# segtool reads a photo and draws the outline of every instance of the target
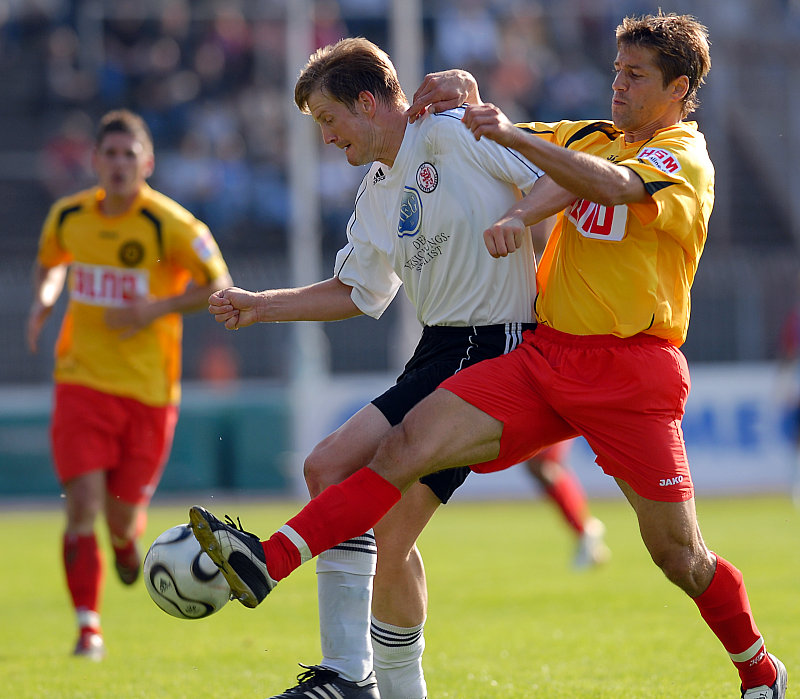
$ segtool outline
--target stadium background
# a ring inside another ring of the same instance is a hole
[[[746,490],[768,473],[767,487],[784,487],[790,450],[785,411],[788,379],[775,370],[781,324],[798,299],[800,263],[800,116],[800,3],[796,0],[675,0],[669,3],[628,0],[141,0],[0,0],[0,209],[3,221],[0,281],[7,301],[0,306],[0,495],[38,495],[58,492],[50,473],[46,431],[53,346],[58,323],[50,319],[39,355],[27,355],[23,333],[30,295],[30,270],[43,217],[52,199],[92,183],[88,161],[94,120],[108,109],[125,106],[142,113],[153,130],[157,169],[150,182],[211,225],[237,285],[253,289],[306,283],[328,275],[362,174],[312,134],[312,146],[298,147],[296,130],[311,127],[291,103],[293,79],[309,52],[294,39],[305,31],[315,46],[349,35],[364,35],[386,48],[398,63],[405,88],[411,95],[422,73],[448,67],[466,67],[478,77],[484,99],[497,103],[515,120],[608,117],[614,27],[625,14],[663,10],[696,14],[711,30],[713,68],[696,117],[706,135],[717,172],[717,198],[708,241],[694,288],[692,322],[684,350],[692,365],[695,387],[690,403],[689,456],[709,469],[709,488]],[[281,493],[295,489],[299,457],[314,441],[393,378],[415,337],[405,306],[397,301],[380,321],[364,318],[319,326],[263,326],[226,334],[203,313],[186,318],[184,372],[186,391],[176,443],[162,490],[250,488]],[[578,449],[576,460],[591,492],[605,492],[602,476],[586,468],[591,456]],[[509,482],[504,492],[520,492]]]

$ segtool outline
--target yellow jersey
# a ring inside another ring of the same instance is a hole
[[[128,211],[116,217],[104,216],[99,205],[106,193],[98,187],[59,199],[50,209],[41,234],[37,259],[43,267],[69,264],[69,300],[56,345],[55,381],[83,385],[108,393],[133,398],[150,405],[161,406],[178,402],[180,395],[182,317],[180,313],[165,314],[131,337],[123,339],[121,331],[109,328],[104,321],[105,309],[125,306],[140,297],[163,298],[182,294],[190,282],[205,286],[228,271],[216,243],[207,227],[175,202],[145,185]]]
[[[690,290],[705,242],[714,199],[714,172],[703,137],[694,122],[682,122],[657,131],[650,140],[626,144],[623,134],[607,121],[552,122],[534,122],[520,127],[557,145],[590,154],[635,171],[650,196],[638,203],[609,207],[579,199],[560,216],[543,254],[538,274],[539,290],[535,306],[537,321],[563,332],[577,335],[606,334],[627,337],[643,332],[661,337],[679,347],[685,341],[690,315]]]

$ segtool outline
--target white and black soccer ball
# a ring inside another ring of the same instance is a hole
[[[231,592],[230,587],[220,571],[209,557],[202,550],[193,533],[189,524],[181,524],[167,530],[156,538],[148,551],[143,564],[143,574],[145,585],[152,599],[162,610],[175,617],[183,619],[200,619],[215,613],[228,602]]]

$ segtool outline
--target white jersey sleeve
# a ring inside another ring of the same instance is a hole
[[[374,231],[385,229],[386,221],[377,220],[373,213],[373,207],[360,205],[370,198],[366,188],[366,183],[375,177],[373,171],[380,169],[379,165],[373,165],[360,185],[356,200],[355,209],[348,222],[347,233],[348,242],[337,254],[334,267],[334,275],[343,283],[353,287],[351,294],[352,300],[364,314],[377,318],[381,316],[394,298],[402,283],[392,266],[391,260],[375,239]]]

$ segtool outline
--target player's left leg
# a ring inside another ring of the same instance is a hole
[[[403,492],[422,476],[450,467],[487,462],[498,456],[504,424],[449,391],[438,389],[411,411],[401,423],[389,432],[368,467],[362,468],[341,483],[328,487],[266,541],[259,543],[257,537],[228,526],[199,506],[190,509],[190,519],[194,533],[203,549],[221,569],[234,594],[246,606],[256,607],[279,581],[304,562],[335,546],[372,528],[400,499]]]
[[[374,654],[374,663],[381,699],[425,699],[427,690],[422,667],[422,656],[425,648],[424,627],[427,611],[427,592],[424,566],[416,544],[417,538],[441,503],[429,486],[416,482],[374,528],[378,549],[378,562],[373,594],[371,634]]]
[[[756,626],[741,573],[730,563],[707,548],[702,538],[696,516],[694,498],[679,502],[661,502],[641,497],[624,481],[616,479],[636,513],[643,540],[653,560],[669,580],[681,588],[693,599],[705,621],[722,643],[739,673],[745,698],[766,697],[781,699],[785,696],[786,672],[781,662],[766,652],[764,641]]]
[[[105,511],[110,541],[115,559],[115,568],[120,580],[126,585],[131,585],[135,583],[139,576],[141,568],[141,556],[137,542],[144,532],[147,520],[147,504],[138,505],[125,502],[118,497],[107,493],[106,498]]]
[[[105,515],[115,559],[115,568],[120,579],[126,585],[133,585],[138,578],[141,568],[141,557],[138,542],[145,530],[147,522],[147,508],[159,482],[170,452],[178,416],[178,407],[173,405],[157,407],[146,405],[129,398],[117,397],[116,402],[125,415],[124,429],[120,435],[120,456],[118,465],[108,472],[106,484]]]
[[[532,388],[531,376],[537,368],[527,358],[536,356],[536,351],[523,344],[516,350],[495,359],[486,359],[455,374],[407,413],[402,422],[387,433],[371,462],[341,483],[328,487],[266,541],[223,523],[200,506],[189,509],[193,531],[202,548],[221,569],[235,596],[246,606],[256,607],[283,577],[316,555],[373,527],[394,506],[404,492],[421,477],[450,468],[472,465],[473,470],[484,472],[504,469],[523,461],[550,444],[576,435],[574,429]],[[483,403],[496,417],[476,406]],[[498,371],[505,370],[503,382],[498,381]]]

